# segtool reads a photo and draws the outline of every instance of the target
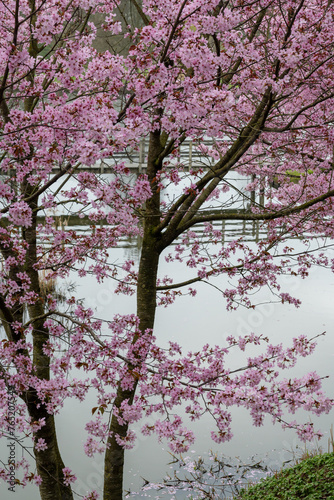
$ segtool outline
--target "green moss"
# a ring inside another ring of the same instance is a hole
[[[244,500],[320,500],[334,500],[334,453],[327,453],[304,460],[295,466],[288,469],[285,469],[278,473],[261,481],[261,482],[242,491],[235,499]]]

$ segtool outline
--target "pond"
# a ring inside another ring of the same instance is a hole
[[[285,376],[301,375],[309,371],[316,371],[322,376],[331,375],[323,384],[328,395],[333,396],[334,337],[333,318],[334,276],[327,269],[316,268],[305,281],[298,277],[281,279],[282,288],[302,300],[302,305],[297,309],[290,305],[272,302],[273,298],[267,288],[258,292],[254,300],[260,304],[255,310],[240,309],[228,313],[222,295],[214,288],[205,284],[199,284],[197,296],[193,298],[188,296],[182,297],[167,308],[158,308],[155,333],[161,345],[166,345],[169,340],[178,341],[186,350],[194,350],[206,343],[222,345],[228,335],[241,335],[252,332],[269,336],[272,343],[289,343],[291,338],[304,334],[311,337],[326,331],[326,336],[319,337],[317,349],[312,356],[300,359],[293,370],[286,372]],[[304,446],[293,431],[284,431],[277,425],[273,426],[271,420],[267,418],[263,427],[257,428],[252,426],[251,418],[245,410],[238,408],[232,410],[233,420],[233,440],[222,445],[216,445],[209,436],[214,424],[210,417],[206,416],[191,426],[197,438],[189,453],[193,457],[204,455],[211,449],[226,456],[237,457],[244,461],[255,455],[264,458],[268,466],[274,469],[292,458],[292,452]],[[74,489],[78,498],[89,490],[101,490],[103,483],[103,456],[88,459],[83,453],[83,444],[85,437],[84,424],[91,416],[92,400],[81,403],[68,401],[57,418],[60,447],[65,464],[77,475],[78,480]],[[166,443],[158,443],[154,437],[141,436],[140,432],[134,449],[126,452],[125,488],[137,492],[143,483],[143,478],[155,482],[160,481],[169,470],[171,458]],[[110,281],[99,286],[92,277],[86,276],[76,283],[76,295],[85,299],[86,303],[96,310],[96,316],[111,319],[115,313],[132,313],[135,309],[135,298],[112,294],[116,284]],[[246,240],[254,240],[262,236],[260,228],[251,224],[233,223],[226,227],[226,239],[241,234]],[[110,249],[111,261],[122,263],[127,256],[136,260],[139,256],[139,249],[136,241],[130,242],[124,241],[121,248]],[[315,426],[323,431],[324,437],[319,444],[326,452],[330,426],[334,422],[333,413],[316,418],[312,416]],[[161,277],[172,270],[172,274],[179,280],[193,276],[178,261],[169,266],[162,258],[160,271]],[[24,490],[17,489],[15,495],[9,496],[6,485],[2,485],[0,489],[7,498],[18,500],[36,500],[39,496],[36,488],[29,487]],[[7,462],[6,440],[1,440],[0,459]],[[229,355],[229,362],[236,367],[240,365],[239,355]],[[304,412],[297,415],[297,421],[307,421],[312,417]],[[149,498],[158,498],[159,492],[153,491],[144,495]],[[228,284],[225,278],[219,278],[219,285],[223,287]],[[141,422],[132,427],[139,432]],[[130,498],[141,498],[140,492]],[[75,280],[75,276],[70,276],[68,282]],[[18,459],[22,452],[17,448]],[[294,245],[298,248],[299,242],[295,240]]]
[[[316,371],[322,376],[331,375],[330,379],[325,380],[323,385],[329,395],[333,396],[333,366],[334,358],[333,305],[334,279],[330,272],[320,268],[313,271],[307,280],[283,278],[282,287],[302,300],[302,305],[297,309],[290,305],[269,302],[273,299],[266,289],[258,293],[258,302],[267,302],[252,311],[241,308],[236,311],[227,312],[223,300],[218,292],[207,285],[202,284],[197,287],[198,293],[195,298],[182,297],[167,308],[158,308],[156,327],[156,335],[160,340],[160,344],[166,344],[170,340],[180,342],[186,350],[193,350],[206,343],[221,345],[228,334],[241,335],[254,331],[269,336],[272,343],[284,342],[287,346],[292,337],[305,334],[311,337],[326,331],[326,336],[319,338],[317,349],[310,357],[299,359],[295,368],[285,373],[286,378],[294,375],[299,376],[310,371]],[[196,435],[196,441],[191,450],[194,457],[205,454],[211,449],[227,456],[240,458],[245,461],[253,455],[264,458],[268,466],[274,469],[280,467],[283,462],[291,460],[297,446],[302,451],[305,445],[296,438],[295,432],[281,429],[278,425],[273,426],[269,416],[261,428],[254,427],[246,410],[238,408],[232,410],[234,438],[228,443],[218,446],[210,439],[210,432],[213,428],[213,422],[209,416],[192,425]],[[154,482],[160,480],[169,470],[168,462],[172,461],[166,443],[158,443],[154,438],[143,436],[138,432],[138,439],[134,449],[126,452],[126,488],[135,491],[144,483],[141,477]],[[82,291],[81,295],[97,304],[100,316],[117,312],[125,313],[133,311],[134,298],[113,296],[109,287],[101,291],[88,281],[80,286],[89,289],[89,293]],[[98,488],[102,486],[103,457],[94,460],[93,465],[86,460],[81,463],[84,470],[80,484],[81,491],[88,488]],[[322,441],[309,446],[321,446],[326,452],[330,426],[334,422],[333,413],[316,418],[301,411],[296,419],[301,422],[307,422],[311,417],[317,428],[321,429],[324,434]],[[64,426],[66,421],[70,422],[73,418],[83,426],[85,419],[78,405],[75,410],[69,408],[61,420]],[[73,438],[73,429],[65,427],[64,443]],[[173,264],[175,275],[182,276],[182,265]],[[68,456],[71,463],[78,463],[73,448]],[[240,366],[240,360],[236,356],[228,359],[235,367]],[[158,498],[158,492],[152,491],[147,497]],[[80,443],[79,425],[76,431],[76,440]],[[117,250],[114,257],[121,259],[121,251]],[[139,431],[141,426],[139,422],[133,429]],[[139,494],[133,498],[142,498]]]

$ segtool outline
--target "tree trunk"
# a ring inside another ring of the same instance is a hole
[[[158,266],[159,254],[150,247],[144,237],[141,261],[141,271],[138,278],[137,307],[137,314],[140,320],[140,329],[142,333],[148,329],[152,330],[154,323],[156,304],[156,279]],[[125,437],[128,430],[128,425],[119,425],[116,415],[113,415],[109,431],[113,434],[108,439],[105,457],[104,484],[104,500],[122,500],[123,482],[124,452],[124,448],[118,444],[115,438],[115,433],[121,437]],[[117,396],[114,405],[118,410],[124,400],[131,404],[133,401],[138,381],[134,380],[134,387],[130,390],[123,390],[119,384]]]
[[[34,444],[42,437],[47,445],[47,449],[38,451],[34,445],[34,453],[36,461],[37,474],[41,476],[40,495],[42,500],[73,500],[71,488],[63,483],[64,478],[62,470],[65,466],[62,460],[58,447],[54,416],[47,412],[45,406],[38,396],[35,388],[31,387],[26,391],[20,394],[20,398],[25,402],[29,415],[33,422],[37,422],[41,419],[45,418],[45,425],[34,434]],[[32,304],[28,305],[29,318],[33,325],[32,335],[33,339],[33,363],[35,370],[33,374],[41,380],[50,380],[50,360],[43,350],[45,344],[49,339],[49,332],[44,326],[44,305],[41,295],[38,272],[35,267],[37,262],[36,247],[37,243],[36,236],[36,219],[37,199],[29,205],[33,212],[32,225],[23,230],[23,238],[27,244],[26,260],[23,266],[13,266],[10,271],[10,278],[21,286],[20,272],[26,271],[30,279],[31,285],[31,290],[37,294],[39,298]],[[15,322],[23,323],[23,307],[18,300],[11,308],[6,305],[4,299],[0,295],[0,318],[8,339],[13,342],[24,341],[24,335],[20,335],[12,326]],[[16,256],[16,249],[0,244],[0,250],[4,259]],[[28,196],[33,194],[31,186],[27,183],[23,183],[22,189]],[[29,357],[28,350],[23,347],[17,348],[17,354]]]
[[[36,461],[37,474],[41,476],[42,482],[39,488],[41,500],[73,500],[73,495],[70,486],[66,486],[63,481],[64,480],[62,470],[65,466],[62,459],[59,451],[55,425],[54,416],[49,414],[43,407],[37,408],[38,398],[30,395],[27,405],[30,417],[36,421],[41,418],[45,417],[45,424],[41,429],[36,432],[35,437],[36,441],[40,438],[44,439],[49,448],[43,451],[38,451],[34,446],[34,453]]]
[[[147,174],[151,184],[152,194],[145,207],[144,229],[137,285],[137,315],[139,319],[139,326],[141,334],[153,330],[156,307],[156,284],[160,252],[158,248],[159,237],[153,235],[153,231],[160,221],[160,198],[156,183],[156,174],[160,167],[156,160],[164,148],[160,141],[160,132],[151,133],[149,150],[148,155]],[[119,425],[117,418],[113,414],[110,428],[111,435],[108,440],[105,458],[104,483],[104,500],[122,500],[123,486],[124,448],[118,444],[115,438],[115,434],[123,437],[127,435],[128,425]],[[134,379],[134,387],[130,390],[123,390],[119,382],[117,395],[114,405],[118,410],[124,400],[131,404],[134,398],[138,380]]]
[[[64,478],[62,470],[65,466],[59,451],[54,416],[46,411],[45,406],[38,397],[35,389],[31,389],[23,397],[27,405],[28,412],[33,421],[37,421],[41,418],[45,418],[45,425],[34,434],[35,444],[41,437],[47,443],[47,449],[38,451],[34,445],[34,453],[36,461],[37,472],[43,480],[39,487],[41,500],[73,500],[71,487],[64,484]],[[37,199],[29,204],[33,214],[31,226],[24,231],[24,238],[28,245],[26,257],[25,269],[30,279],[32,289],[40,297],[35,303],[28,305],[29,318],[33,321],[32,335],[33,339],[33,362],[36,376],[41,380],[50,380],[50,357],[43,351],[44,347],[49,340],[49,332],[44,326],[43,315],[45,311],[44,304],[41,294],[38,272],[35,267],[38,260],[36,252],[37,244],[36,230],[37,222]],[[24,188],[28,195],[34,194],[27,183]]]

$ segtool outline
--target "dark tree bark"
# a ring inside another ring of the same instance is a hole
[[[139,326],[141,334],[153,330],[156,308],[156,285],[160,252],[159,245],[159,237],[153,235],[154,230],[160,222],[160,200],[159,191],[156,184],[156,175],[161,165],[158,160],[163,148],[161,134],[157,132],[151,134],[148,156],[147,174],[151,184],[152,196],[146,203],[143,225],[143,237],[137,285],[137,315],[139,319]],[[118,444],[115,438],[115,433],[121,437],[127,436],[128,425],[119,425],[117,416],[113,415],[110,427],[111,436],[108,440],[105,458],[104,485],[104,500],[123,500],[123,480],[124,448]],[[115,408],[119,409],[122,402],[126,401],[131,404],[135,395],[138,380],[134,379],[132,390],[123,390],[119,381],[117,397],[114,404]],[[132,366],[128,366],[129,372]],[[135,337],[134,342],[139,338]]]
[[[62,470],[65,466],[59,451],[54,416],[47,412],[45,405],[39,398],[35,389],[32,387],[18,395],[26,404],[29,415],[33,421],[37,422],[41,419],[45,418],[45,425],[35,432],[34,439],[35,443],[41,438],[46,442],[47,450],[38,450],[34,445],[34,453],[36,461],[37,474],[41,476],[40,495],[42,500],[73,500],[71,487],[64,484],[64,476]],[[49,339],[49,333],[44,326],[44,302],[41,291],[38,273],[36,266],[38,260],[36,252],[37,238],[37,199],[33,199],[29,204],[33,214],[31,226],[23,231],[22,236],[27,245],[25,264],[20,267],[12,268],[10,278],[20,285],[19,273],[23,271],[27,273],[31,283],[31,290],[38,295],[38,299],[27,307],[27,311],[33,326],[32,332],[33,344],[33,365],[35,369],[34,374],[40,380],[50,380],[50,359],[43,349]],[[5,301],[0,296],[0,315],[8,340],[16,342],[24,339],[20,337],[12,326],[15,321],[22,323],[24,310],[19,301],[10,308],[5,305]],[[15,257],[15,248],[9,248],[4,245],[0,245],[0,249],[4,258]],[[23,182],[21,186],[27,197],[33,197],[33,192],[29,183]],[[20,347],[17,351],[18,355],[23,354],[28,357],[28,352]]]

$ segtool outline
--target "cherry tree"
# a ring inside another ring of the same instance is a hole
[[[279,277],[284,274],[306,277],[312,264],[333,268],[334,264],[323,251],[314,252],[309,242],[325,238],[323,245],[333,237],[333,45],[333,2],[321,0],[182,0],[134,0],[121,4],[116,0],[1,0],[0,7],[1,210],[0,229],[1,270],[0,305],[3,338],[0,349],[1,432],[4,438],[19,433],[33,442],[34,467],[27,461],[5,464],[0,476],[13,492],[14,485],[7,479],[14,470],[21,468],[20,484],[37,483],[42,500],[75,498],[75,473],[64,462],[58,445],[55,417],[69,397],[83,401],[92,390],[97,401],[87,418],[85,454],[105,453],[103,499],[122,499],[124,452],[136,439],[130,424],[143,419],[143,433],[167,439],[174,454],[186,450],[195,440],[180,414],[181,401],[191,421],[208,412],[213,417],[212,439],[219,444],[232,438],[230,406],[242,406],[249,410],[255,426],[261,426],[266,415],[286,427],[294,428],[305,441],[318,434],[311,423],[303,425],[286,419],[285,414],[303,408],[318,414],[329,411],[333,402],[321,392],[321,376],[313,372],[299,378],[285,378],[279,374],[313,351],[316,342],[303,336],[291,340],[291,346],[274,345],[256,332],[243,337],[228,336],[221,346],[204,345],[201,350],[184,353],[180,344],[171,341],[168,348],[160,346],[153,329],[157,305],[167,306],[183,294],[196,295],[196,283],[212,281],[218,287],[227,307],[254,307],[249,293],[268,284],[281,302],[298,304],[298,299],[280,289]],[[63,301],[59,301],[51,286],[72,274],[79,278],[91,274],[100,283],[115,279],[118,293],[136,294],[138,308],[131,314],[98,319],[89,304],[68,293]],[[254,245],[237,238],[227,242],[220,221],[248,221],[261,224],[263,237]],[[139,237],[142,241],[139,265],[129,259],[120,266],[113,263],[108,253],[125,237]],[[193,275],[180,283],[158,273],[160,259],[182,262]],[[247,358],[246,365],[232,371],[228,366],[228,353],[234,350],[246,351],[250,345],[259,345],[258,355]],[[137,154],[144,140],[148,145],[143,173],[132,176],[125,155]],[[96,173],[96,164],[106,164],[111,174],[104,177]],[[219,285],[219,276],[228,276],[233,285],[226,289]],[[59,213],[78,225],[59,226]],[[126,41],[127,53],[121,56],[117,50],[118,40]],[[232,172],[247,180],[243,188],[233,182]],[[126,9],[129,3],[139,20],[132,24]],[[295,250],[291,238],[300,238],[305,250]],[[98,492],[87,492],[86,500],[98,498]],[[86,224],[86,232],[77,230],[80,219]],[[14,421],[10,405],[17,396]],[[104,49],[96,42],[104,36]]]

